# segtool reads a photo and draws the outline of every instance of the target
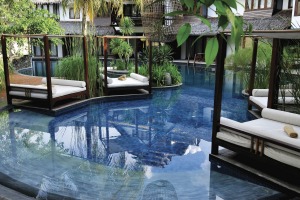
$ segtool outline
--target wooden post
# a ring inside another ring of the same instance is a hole
[[[103,51],[104,57],[104,80],[101,81],[104,81],[104,94],[107,95],[108,90],[107,86],[108,88],[107,83],[107,58],[108,54],[107,56],[108,52],[107,53],[108,49],[108,43],[107,39],[108,41],[107,37],[104,37],[103,40],[104,40],[103,43],[104,53]]]
[[[10,105],[12,104],[12,99],[11,99],[9,94],[10,86],[9,68],[8,64],[7,47],[6,42],[6,38],[3,34],[1,37],[2,52],[3,56],[4,71],[5,79],[6,92],[7,100],[7,104]]]
[[[138,59],[137,44],[137,39],[135,39],[135,54],[134,52],[135,56],[134,54],[135,60],[135,73],[138,73]]]
[[[248,87],[248,91],[249,97],[252,96],[252,91],[254,87],[255,73],[256,64],[257,60],[257,55],[258,43],[258,39],[256,38],[254,38],[253,44],[252,61],[251,65],[250,78]],[[248,110],[251,110],[252,109],[252,105],[249,104],[249,101],[248,104]]]
[[[268,103],[267,108],[277,109],[278,99],[279,82],[280,78],[279,76],[280,72],[280,65],[279,60],[280,62],[280,56],[282,56],[282,49],[280,39],[273,38],[272,56],[270,73],[269,86]]]
[[[211,153],[217,155],[218,153],[218,146],[216,143],[216,135],[220,128],[221,107],[222,99],[222,90],[224,74],[224,65],[225,61],[227,44],[225,39],[219,33],[217,36],[219,44],[219,48],[217,58],[216,72],[215,81],[215,87],[214,104],[213,119],[212,138],[212,142]]]
[[[153,41],[149,40],[149,94],[153,93],[152,92],[152,42]]]
[[[49,104],[48,107],[51,111],[53,107],[52,100],[52,92],[51,75],[51,69],[50,60],[49,43],[49,39],[47,35],[46,34],[43,38],[44,42],[44,50],[46,69],[47,87],[47,94],[48,92],[47,99]]]
[[[86,36],[84,36],[83,39],[83,49],[84,65],[84,77],[86,84],[86,98],[89,98],[89,85],[88,70],[88,54],[87,45]]]

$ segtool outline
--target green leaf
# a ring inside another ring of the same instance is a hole
[[[210,28],[211,28],[211,24],[209,20],[199,15],[196,15],[197,19],[198,18],[206,25]]]
[[[236,9],[237,11],[237,7],[236,0],[221,0],[224,2],[230,7]]]
[[[184,0],[185,5],[189,8],[192,9],[194,5],[194,0]]]
[[[218,41],[216,37],[212,38],[209,38],[207,42],[207,44],[205,50],[205,59],[206,65],[207,67],[211,65],[214,61],[217,55],[219,47]]]
[[[223,30],[227,27],[229,22],[228,21],[227,17],[223,15],[222,14],[219,18],[218,25],[218,27],[222,27]]]
[[[163,16],[176,16],[184,14],[189,14],[189,12],[183,11],[172,11],[174,12],[167,13]]]
[[[215,1],[214,4],[216,7],[217,13],[221,14],[222,15],[226,15],[225,7],[224,6],[222,2],[220,1]]]
[[[178,46],[182,45],[186,40],[189,36],[191,32],[191,25],[188,23],[183,24],[181,27],[180,27],[176,37]]]
[[[204,0],[204,4],[208,7],[212,5],[213,4],[215,0]]]

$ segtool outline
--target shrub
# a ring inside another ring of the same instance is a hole
[[[69,80],[78,80],[83,81],[84,79],[84,74],[83,57],[79,56],[71,56],[61,59],[56,67],[55,72],[55,76],[60,77],[62,77]],[[91,96],[95,96],[97,92],[96,90],[97,86],[97,62],[95,57],[89,57],[88,60],[88,69],[89,87],[89,91]]]

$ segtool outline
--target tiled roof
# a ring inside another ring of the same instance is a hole
[[[249,18],[243,20],[245,21],[243,22],[252,24],[253,28],[253,30],[281,30],[288,29],[291,25],[291,21],[292,11],[290,8],[289,10],[285,10],[281,11],[274,15],[270,17],[262,18]],[[222,30],[218,28],[218,19],[216,18],[211,18],[207,19],[211,22],[211,30],[197,18],[193,16],[185,16],[184,20],[184,23],[190,23],[192,28],[191,33],[191,35],[214,35],[218,32]],[[230,30],[230,26],[229,26],[225,29]]]
[[[70,34],[74,35],[78,34],[82,34],[81,23],[82,22],[60,22],[61,27],[65,30],[65,34]],[[114,35],[114,29],[110,26],[90,26],[90,31],[96,35]]]

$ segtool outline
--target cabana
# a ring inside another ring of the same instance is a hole
[[[53,109],[55,103],[62,100],[69,99],[75,97],[84,97],[88,98],[89,94],[88,71],[87,44],[86,37],[82,36],[74,36],[77,37],[82,37],[83,41],[83,46],[84,62],[83,64],[85,76],[85,81],[66,80],[54,78],[51,78],[51,74],[49,40],[50,37],[55,37],[55,36],[39,35],[24,36],[14,35],[2,35],[1,37],[3,58],[5,78],[7,100],[8,106],[13,104],[13,99],[19,99],[35,101],[37,104],[41,102],[45,103],[48,107],[49,111]],[[13,84],[10,82],[8,61],[7,48],[7,38],[26,38],[42,40],[44,47],[44,57],[46,68],[46,77],[42,79],[40,85]],[[57,36],[58,37],[64,37],[62,36]]]
[[[141,36],[104,36],[103,38],[104,64],[104,73],[102,76],[104,93],[107,95],[112,91],[121,90],[139,90],[143,89],[148,91],[149,94],[151,94],[152,82],[152,42],[145,37]],[[125,40],[126,38],[127,40],[134,39],[135,41],[135,49],[134,53],[135,65],[135,73],[131,73],[129,77],[122,81],[117,78],[112,78],[108,77],[108,59],[109,39],[120,38]],[[138,59],[137,44],[137,40],[142,40],[148,41],[149,47],[149,63],[148,67],[149,73],[149,77],[141,76],[143,75],[138,74]]]
[[[298,38],[297,34],[298,30],[284,30],[278,31],[264,31],[256,32],[257,34],[254,38],[252,59],[249,84],[248,89],[249,98],[248,101],[248,110],[253,113],[252,108],[253,106],[261,112],[263,108],[276,108],[280,105],[292,105],[296,103],[293,92],[295,93],[289,84],[283,85],[285,89],[279,89],[280,75],[282,72],[281,66],[283,62],[283,51],[284,47],[288,45],[288,40],[290,36],[294,39]],[[258,40],[260,37],[267,38],[273,38],[273,43],[272,56],[270,72],[269,77],[270,77],[268,89],[255,89],[254,87],[256,68],[257,58]],[[274,38],[279,37],[281,38]]]
[[[273,40],[272,63],[270,78],[270,87],[268,93],[268,108],[262,108],[262,118],[242,123],[225,118],[221,116],[222,89],[224,74],[224,62],[226,54],[226,40],[218,34],[219,44],[219,51],[217,59],[216,81],[214,103],[212,139],[212,146],[210,159],[215,159],[219,161],[228,163],[236,167],[241,168],[249,173],[254,174],[261,179],[266,180],[286,191],[300,195],[300,186],[299,181],[292,180],[296,177],[299,177],[300,169],[300,138],[291,138],[284,130],[286,125],[292,126],[297,133],[300,134],[300,116],[296,114],[275,110],[278,99],[278,84],[280,68],[279,61],[282,55],[282,40],[291,38],[296,39],[300,39],[300,30],[286,30],[284,31],[253,31],[253,36],[260,37],[271,37]],[[249,164],[245,164],[225,154],[220,154],[220,147],[223,147],[240,155]],[[279,173],[283,173],[285,177],[291,177],[287,180],[283,180]]]

